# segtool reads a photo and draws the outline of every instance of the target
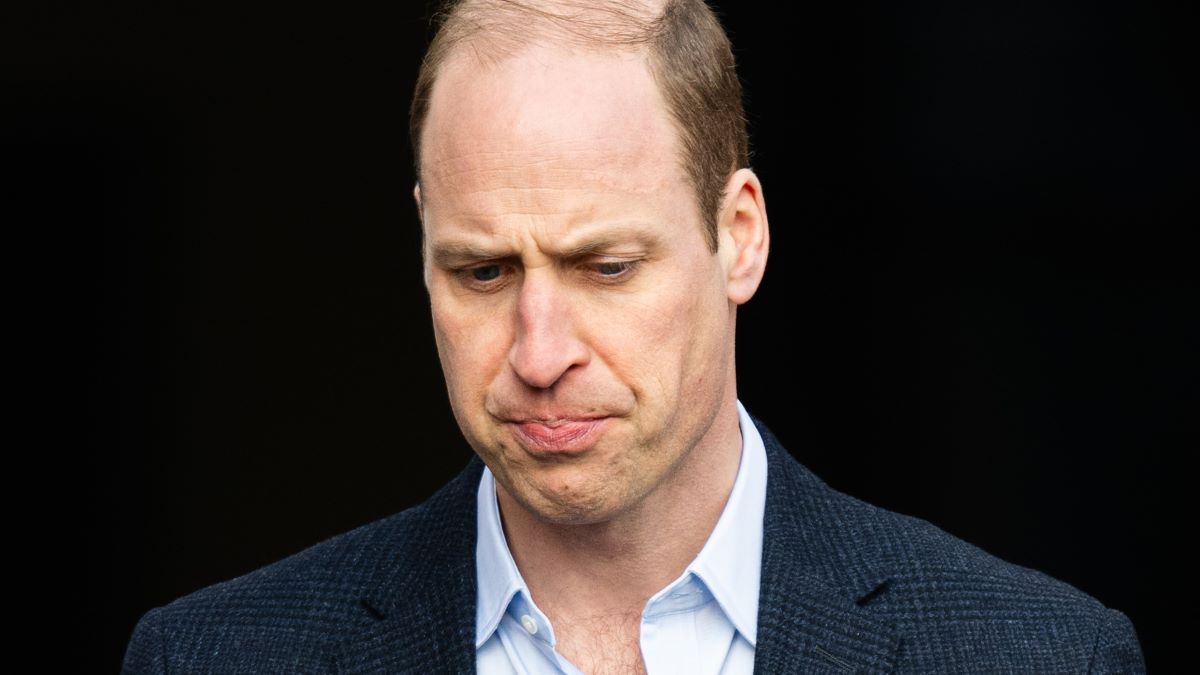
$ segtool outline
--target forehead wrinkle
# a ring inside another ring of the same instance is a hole
[[[576,258],[603,252],[619,246],[631,243],[648,250],[655,251],[661,246],[662,242],[655,225],[635,222],[613,224],[605,223],[579,228],[566,235],[538,246],[549,255],[561,258]]]
[[[427,175],[421,186],[426,208],[434,203],[454,211],[489,213],[495,216],[515,212],[539,212],[550,215],[594,208],[596,202],[626,196],[636,197],[639,204],[652,203],[646,198],[684,186],[675,185],[675,176],[634,169],[616,172],[597,170],[584,165],[570,165],[551,158],[532,168],[514,164],[485,167],[465,165],[439,165]]]
[[[431,159],[425,172],[425,183],[446,183],[447,187],[462,188],[472,180],[509,179],[508,187],[536,186],[553,187],[564,183],[570,187],[593,186],[635,188],[651,177],[660,183],[668,181],[668,176],[643,170],[650,154],[612,149],[611,139],[595,138],[584,144],[571,143],[571,148],[563,148],[564,142],[542,144],[542,148],[522,146],[493,150],[478,147],[487,144],[486,140],[473,139],[468,142],[446,137],[445,142],[455,153],[444,152]],[[597,171],[594,166],[616,163],[620,170]]]
[[[669,181],[661,177],[654,180],[618,179],[603,173],[585,170],[562,172],[538,179],[525,175],[513,175],[497,170],[495,178],[483,181],[477,181],[465,176],[447,181],[434,179],[421,184],[423,203],[427,210],[434,204],[453,212],[498,215],[522,212],[549,216],[594,209],[597,202],[634,196],[642,205],[651,203],[647,198],[670,190]]]
[[[474,181],[453,182],[449,184],[434,183],[435,189],[428,185],[422,187],[427,218],[433,221],[453,221],[457,219],[472,219],[499,226],[502,221],[518,220],[532,222],[563,221],[568,225],[584,221],[598,212],[624,208],[634,202],[640,211],[657,211],[657,200],[653,197],[669,189],[664,180],[640,182],[634,181],[618,185],[605,174],[590,172],[581,180],[563,176],[552,185],[531,185],[525,179],[518,183],[487,181],[480,185]],[[506,177],[511,181],[520,177]]]
[[[473,234],[465,236],[452,236],[440,241],[430,241],[429,254],[434,263],[444,267],[450,267],[482,261],[509,258],[520,258],[525,261],[541,262],[543,258],[571,260],[601,253],[632,243],[646,253],[657,253],[664,243],[652,224],[630,222],[611,224],[598,224],[560,236],[556,233],[546,232],[544,228],[534,227],[522,232],[508,232],[510,236]],[[518,242],[525,244],[513,246]]]
[[[560,223],[570,226],[585,219],[596,210],[595,205],[586,200],[571,199],[570,189],[540,188],[535,189],[523,188],[519,189],[497,188],[470,192],[456,193],[451,198],[433,202],[437,208],[431,208],[427,216],[431,223],[475,230],[519,229],[539,224]]]

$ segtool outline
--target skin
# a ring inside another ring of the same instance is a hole
[[[736,308],[754,295],[765,268],[769,237],[761,184],[748,168],[731,173],[719,217],[719,250],[714,255],[705,244],[694,194],[683,173],[675,130],[642,55],[586,52],[541,44],[485,65],[465,49],[445,63],[433,92],[423,143],[421,182],[415,192],[425,233],[425,272],[436,340],[454,414],[468,441],[493,472],[508,544],[534,598],[553,623],[559,651],[587,671],[602,670],[606,657],[625,655],[624,672],[641,668],[637,626],[645,600],[676,578],[701,549],[722,510],[736,476],[741,445],[736,406],[734,339]]]

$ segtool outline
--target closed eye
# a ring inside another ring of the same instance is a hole
[[[452,275],[465,287],[480,292],[494,292],[506,286],[516,271],[514,264],[502,261],[486,262],[451,270]],[[578,269],[593,281],[602,284],[620,284],[631,278],[637,271],[643,260],[618,260],[608,259],[582,263]]]
[[[632,275],[636,270],[641,261],[635,260],[608,260],[592,263],[589,266],[600,280],[609,283],[624,279]]]

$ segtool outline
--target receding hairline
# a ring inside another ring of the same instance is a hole
[[[479,63],[503,60],[507,52],[536,42],[596,49],[607,52],[636,52],[643,55],[653,80],[664,97],[680,151],[676,160],[692,186],[710,249],[715,253],[718,247],[718,213],[726,196],[727,179],[740,167],[749,166],[750,150],[741,88],[728,35],[708,0],[466,0],[447,0],[433,20],[438,26],[420,68],[409,117],[414,172],[419,186],[421,177],[422,144],[432,91],[449,56],[469,48]]]
[[[653,64],[651,46],[661,30],[661,23],[670,0],[616,0],[600,3],[577,0],[462,0],[454,7],[454,26],[443,38],[433,74],[433,89],[442,78],[438,76],[451,63],[466,58],[485,69],[499,66],[529,48],[543,47],[603,54],[616,50],[642,57],[649,73],[661,92]],[[414,157],[419,184],[423,139],[416,139],[418,157]],[[421,124],[422,137],[427,125]],[[431,112],[427,106],[423,114]]]
[[[479,97],[471,104],[461,100],[476,90],[475,81],[486,87],[497,78],[506,79],[508,68],[516,76],[543,68],[555,69],[577,57],[597,64],[604,72],[593,76],[580,74],[563,81],[568,88],[577,82],[611,81],[619,90],[597,95],[574,114],[565,113],[562,119],[572,121],[596,111],[599,103],[615,99],[628,104],[609,113],[596,113],[600,116],[584,135],[558,137],[559,125],[539,142],[519,147],[530,162],[562,159],[564,151],[600,161],[615,156],[624,161],[637,156],[671,158],[678,173],[669,177],[688,183],[680,131],[647,60],[632,52],[618,55],[609,50],[552,45],[528,44],[520,51],[482,65],[469,53],[449,56],[442,64],[441,72],[430,94],[429,117],[422,129],[423,164],[417,179],[422,210],[436,201],[447,185],[437,178],[457,175],[466,157],[505,147],[505,134],[497,129],[498,137],[476,137],[459,117],[480,111]],[[497,106],[503,101],[528,102],[533,95],[521,84],[504,87],[481,99]],[[605,138],[615,138],[616,129],[625,129],[627,122],[632,125],[617,141],[580,149],[576,139],[603,133]],[[631,188],[621,180],[626,174],[608,177],[587,173],[592,184],[619,190]],[[569,177],[554,184],[575,188],[579,178]],[[588,172],[587,165],[571,170],[572,177]],[[528,83],[536,87],[547,80],[542,75]],[[527,132],[538,126],[518,125]],[[489,75],[484,69],[498,71],[496,76]],[[546,92],[565,91],[556,86]],[[618,69],[610,76],[607,70]],[[569,95],[564,101],[575,100]]]
[[[635,48],[651,43],[660,31],[670,0],[608,0],[600,4],[590,0],[461,0],[454,4],[452,28],[445,48],[450,49],[461,40],[483,35],[496,40],[519,45],[540,39],[550,39],[560,43],[597,44]]]

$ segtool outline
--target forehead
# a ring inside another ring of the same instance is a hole
[[[433,91],[422,141],[421,181],[423,195],[433,202],[446,198],[496,197],[496,191],[524,189],[550,196],[557,190],[591,189],[646,194],[678,187],[683,181],[675,128],[643,55],[635,53],[613,53],[534,44],[498,62],[485,62],[473,56],[470,47],[461,48],[443,64]]]

